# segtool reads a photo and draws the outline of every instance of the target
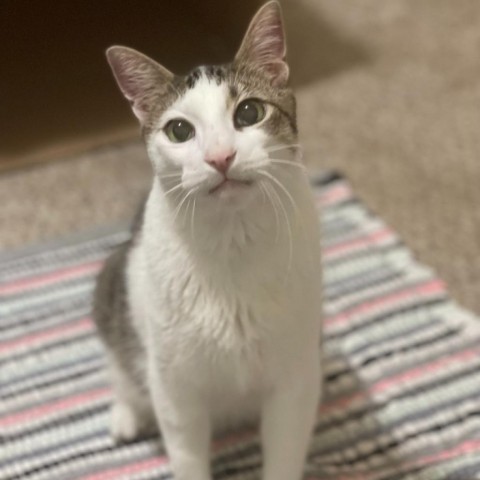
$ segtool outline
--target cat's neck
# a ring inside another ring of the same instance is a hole
[[[152,189],[146,214],[150,223],[150,232],[156,230],[158,235],[166,235],[181,248],[186,248],[194,255],[230,265],[263,255],[270,255],[274,249],[287,255],[295,236],[296,213],[291,205],[286,202],[282,209],[273,206],[262,194],[252,199],[250,205],[238,210],[204,208],[198,201],[194,212],[192,207],[179,212],[165,197],[164,189],[156,179]]]

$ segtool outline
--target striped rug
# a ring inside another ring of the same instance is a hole
[[[346,181],[334,175],[315,185],[316,198],[322,209],[325,286],[325,342],[326,396],[319,410],[318,421],[306,467],[306,478],[346,480],[461,479],[480,479],[480,320],[451,302],[442,282],[429,269],[416,263],[393,231],[355,199]],[[0,480],[61,480],[171,479],[168,462],[156,438],[116,447],[108,433],[108,408],[112,393],[105,377],[103,354],[89,315],[94,279],[106,255],[128,236],[126,229],[116,229],[12,256],[0,257]],[[257,433],[246,431],[216,441],[212,450],[215,479],[258,479],[261,457]]]

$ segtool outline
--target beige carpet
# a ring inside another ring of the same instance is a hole
[[[305,148],[305,160],[310,168],[338,168],[347,174],[361,198],[390,223],[424,262],[436,268],[449,285],[454,296],[464,304],[480,313],[480,215],[480,154],[480,3],[476,0],[292,0],[284,2],[291,41],[290,55],[297,85],[300,127]],[[78,159],[6,174],[0,177],[0,248],[11,248],[125,218],[130,215],[149,182],[149,167],[140,143],[123,143],[114,147],[88,152]]]

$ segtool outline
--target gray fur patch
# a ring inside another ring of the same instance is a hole
[[[143,205],[137,216],[133,231],[132,239],[121,246],[107,259],[103,268],[98,277],[94,294],[93,313],[93,318],[102,341],[134,385],[141,391],[147,392],[147,387],[144,376],[136,374],[145,357],[144,348],[132,323],[129,311],[126,278],[126,269],[129,253],[136,240],[137,236],[141,234],[141,226],[143,215]]]

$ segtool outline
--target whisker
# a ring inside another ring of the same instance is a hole
[[[293,239],[291,226],[287,211],[280,197],[276,191],[272,184],[267,186],[271,187],[270,192],[274,194],[283,213],[286,221],[288,237],[289,245],[289,252],[288,259],[287,272],[290,272],[292,264],[293,256]]]
[[[285,159],[277,158],[271,158],[269,154],[281,149],[280,148],[272,150],[267,148],[266,151],[267,155],[263,154],[258,156],[249,156],[247,160],[250,162],[261,161],[270,161],[279,163],[283,163],[299,167],[297,168],[302,168],[306,170],[305,166],[299,162]],[[300,154],[299,159],[300,161],[303,157],[303,151],[297,152]]]
[[[265,150],[270,153],[273,152],[292,148],[295,149],[301,149],[303,145],[296,143],[298,144],[283,144],[273,145],[269,147],[268,146]]]
[[[173,174],[157,175],[157,177],[161,179],[172,178],[178,178],[182,176],[182,174],[180,173],[171,173]]]
[[[276,206],[268,189],[267,190],[268,185],[264,181],[260,181],[260,187],[262,191],[263,194],[267,197],[271,204],[274,211],[275,219],[275,223],[276,227],[275,232],[275,244],[277,244],[279,236],[279,231],[280,223],[278,210]]]
[[[166,197],[174,192],[180,188],[184,187],[182,183],[178,183],[178,184],[174,186],[174,187],[170,189],[166,192],[164,194],[165,198]]]
[[[182,207],[182,206],[189,197],[193,192],[193,190],[189,190],[191,191],[188,191],[179,204],[176,209],[174,213],[173,223],[176,219]]]
[[[193,205],[192,209],[190,226],[192,238],[193,237],[195,236],[195,225],[194,220],[196,205],[196,197],[194,197],[193,200]]]
[[[279,180],[269,173],[263,170],[260,170],[260,173],[266,176],[277,185],[278,185],[288,198],[290,201],[293,208],[296,213],[298,213],[298,208],[296,203],[292,196],[285,187]]]
[[[304,165],[300,163],[287,160],[279,159],[274,159],[270,158],[270,162],[274,164],[282,164],[298,168],[306,172],[307,170],[305,166]]]
[[[183,213],[183,216],[182,221],[184,225],[187,219],[187,217],[189,210],[191,202],[191,200],[193,199],[189,198],[186,204],[186,206]]]
[[[263,186],[263,182],[261,181],[260,180],[259,187],[260,185],[260,190],[262,194],[262,200],[263,204],[265,204],[267,199],[266,196]]]
[[[173,203],[178,203],[179,201],[182,197],[184,193],[184,190],[179,191],[181,192],[175,192],[177,193],[173,199],[172,198]]]

